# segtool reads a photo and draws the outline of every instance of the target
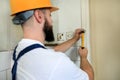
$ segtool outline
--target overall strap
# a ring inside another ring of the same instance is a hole
[[[20,52],[18,55],[18,57],[16,57],[16,50],[17,46],[15,47],[13,55],[14,64],[12,68],[12,80],[16,80],[16,78],[17,66],[18,62],[17,61],[26,53],[34,49],[38,48],[42,48],[47,49],[45,47],[39,44],[33,44],[27,47],[21,51]]]

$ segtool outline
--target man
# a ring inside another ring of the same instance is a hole
[[[73,38],[55,47],[54,48],[53,50],[47,49],[44,45],[44,41],[52,41],[54,40],[52,28],[51,12],[57,10],[58,8],[52,6],[49,0],[11,0],[11,4],[12,16],[14,16],[13,21],[14,24],[21,25],[23,30],[23,35],[24,35],[23,39],[19,42],[14,51],[13,55],[13,59],[14,63],[12,69],[12,80],[93,80],[93,70],[87,59],[87,53],[88,53],[86,48],[82,49],[80,47],[79,51],[81,62],[81,66],[80,64],[81,69],[75,66],[75,64],[63,53],[61,52],[65,52],[68,49],[77,41],[78,41],[81,36],[79,33],[83,30],[81,29],[77,29]]]

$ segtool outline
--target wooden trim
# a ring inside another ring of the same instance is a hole
[[[87,30],[85,34],[86,34],[85,37],[85,45],[87,48],[89,52],[88,57],[88,58],[91,63],[91,59],[90,55],[91,51],[90,46],[90,24],[89,17],[90,19],[89,10],[89,0],[81,0],[81,17],[82,17],[81,21],[81,25],[83,29]]]

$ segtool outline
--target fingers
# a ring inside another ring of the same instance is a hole
[[[75,30],[75,33],[73,37],[74,38],[78,41],[81,37],[81,32],[86,30],[83,30],[85,29],[79,28]]]
[[[82,31],[86,31],[82,28],[79,28],[75,30],[77,31],[75,32],[80,33]]]
[[[86,31],[84,29],[80,28],[78,29],[76,29],[75,33],[81,36],[81,33],[84,33]]]
[[[79,50],[80,50],[80,54],[81,53],[87,54],[88,52],[87,48],[83,47],[85,48],[83,50],[81,46]]]
[[[87,58],[88,51],[87,48],[82,49],[80,46],[79,53],[82,58]]]

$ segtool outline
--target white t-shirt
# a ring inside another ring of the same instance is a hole
[[[88,80],[88,75],[82,70],[75,65],[64,53],[58,52],[53,51],[55,50],[49,49],[38,48],[34,49],[30,51],[24,55],[18,60],[17,73],[17,80]],[[36,44],[37,43],[44,46],[43,44],[38,41],[27,39],[22,39],[19,43],[17,48],[16,50],[16,54],[17,56],[19,52],[25,48],[33,44]],[[13,61],[12,62],[13,64]]]

